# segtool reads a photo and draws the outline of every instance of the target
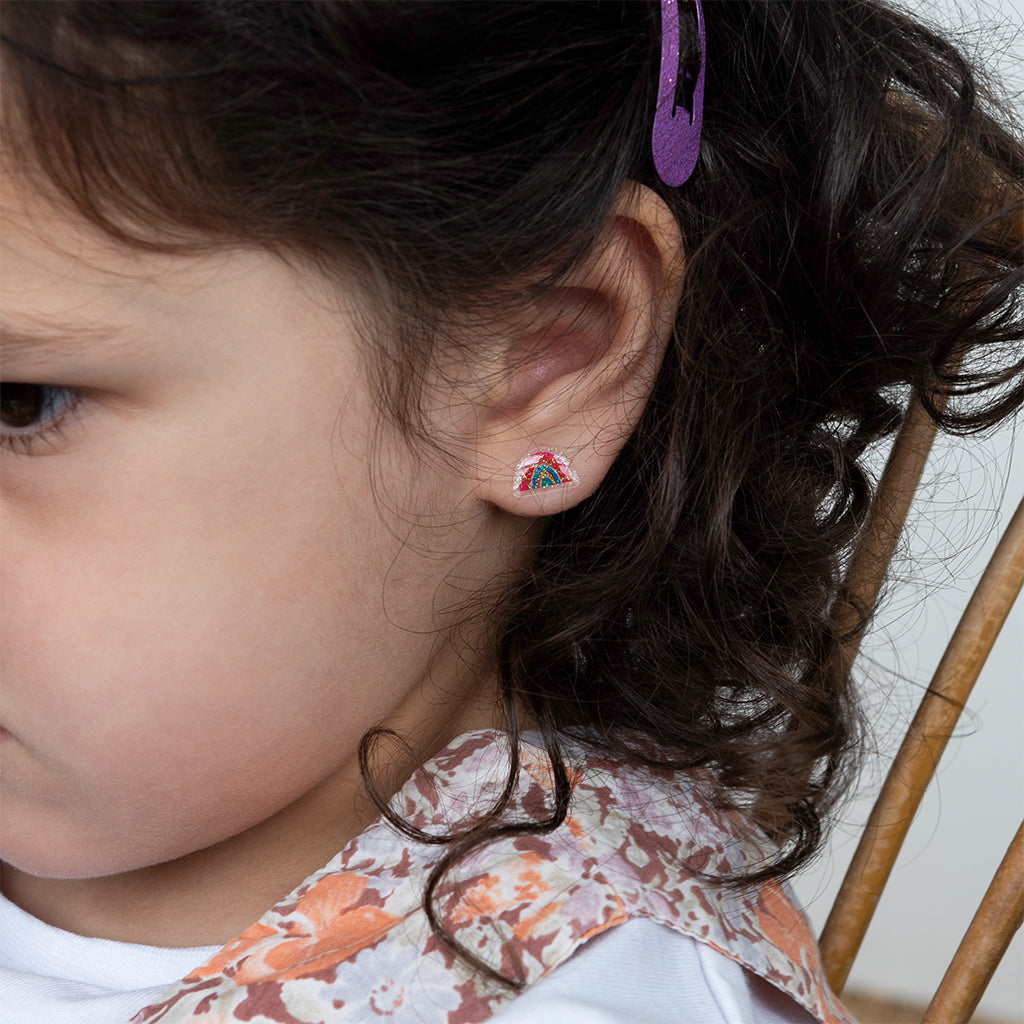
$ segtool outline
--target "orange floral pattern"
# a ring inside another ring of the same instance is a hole
[[[443,924],[461,943],[504,974],[533,983],[567,959],[587,939],[634,916],[647,917],[708,944],[775,985],[824,1024],[852,1024],[852,1019],[827,988],[809,925],[780,886],[771,882],[755,892],[737,893],[714,884],[713,877],[731,875],[764,855],[764,841],[701,797],[701,777],[639,768],[575,749],[571,817],[552,834],[506,837],[465,858],[439,890]],[[426,880],[445,848],[408,840],[380,819],[263,918],[136,1017],[131,1024],[361,1024],[381,1018],[396,1024],[480,1024],[516,994],[481,978],[432,934],[421,903]],[[396,811],[419,828],[438,834],[490,804],[503,789],[508,763],[508,738],[499,732],[470,732],[417,771],[391,802]],[[551,791],[550,769],[543,748],[523,743],[518,790],[507,814],[516,820],[544,818]]]

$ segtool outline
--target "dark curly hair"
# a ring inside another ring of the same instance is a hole
[[[394,3],[61,0],[4,5],[11,152],[110,235],[132,245],[173,251],[243,243],[311,257],[328,270],[356,273],[389,312],[377,351],[382,407],[416,435],[419,382],[446,341],[445,315],[486,315],[524,279],[555,281],[590,251],[616,197],[630,180],[657,191],[675,214],[687,247],[686,285],[673,336],[641,423],[595,495],[550,520],[529,567],[502,599],[497,657],[510,732],[519,736],[519,707],[539,721],[556,775],[551,819],[539,825],[503,821],[504,804],[452,836],[425,897],[432,923],[443,877],[471,849],[505,832],[557,828],[571,801],[560,736],[675,769],[709,768],[722,804],[740,808],[776,841],[778,853],[737,884],[791,872],[813,853],[856,746],[857,722],[835,609],[844,599],[842,573],[872,506],[875,485],[861,464],[865,451],[891,431],[915,393],[944,429],[980,431],[1016,410],[1024,396],[1021,310],[1023,148],[1019,130],[973,67],[941,36],[879,0],[816,4],[783,0],[708,0],[704,140],[696,173],[683,189],[667,189],[653,173],[649,140],[657,87],[660,24],[656,2]],[[392,819],[372,779],[372,733],[360,751],[368,788]],[[695,23],[683,4],[684,61],[694,61]],[[393,821],[418,841],[439,841]]]

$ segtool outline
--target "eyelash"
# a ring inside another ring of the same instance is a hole
[[[37,445],[56,442],[72,417],[77,413],[81,400],[79,393],[67,387],[19,382],[0,382],[0,445],[14,452],[25,455],[35,454]],[[11,407],[18,404],[36,409],[30,425],[12,428],[7,421],[14,411]]]

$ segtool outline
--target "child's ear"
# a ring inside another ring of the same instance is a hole
[[[505,362],[499,381],[489,390],[480,422],[477,496],[506,511],[528,516],[551,515],[579,502],[595,491],[637,424],[649,396],[673,326],[682,289],[683,267],[682,239],[677,223],[663,200],[644,186],[631,184],[621,194],[592,253],[563,283],[538,295],[532,316],[506,334]]]

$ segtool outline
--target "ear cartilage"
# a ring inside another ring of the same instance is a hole
[[[579,478],[569,465],[568,460],[559,452],[542,451],[529,454],[518,463],[514,475],[513,492],[525,492],[554,486],[571,485],[579,482]]]

